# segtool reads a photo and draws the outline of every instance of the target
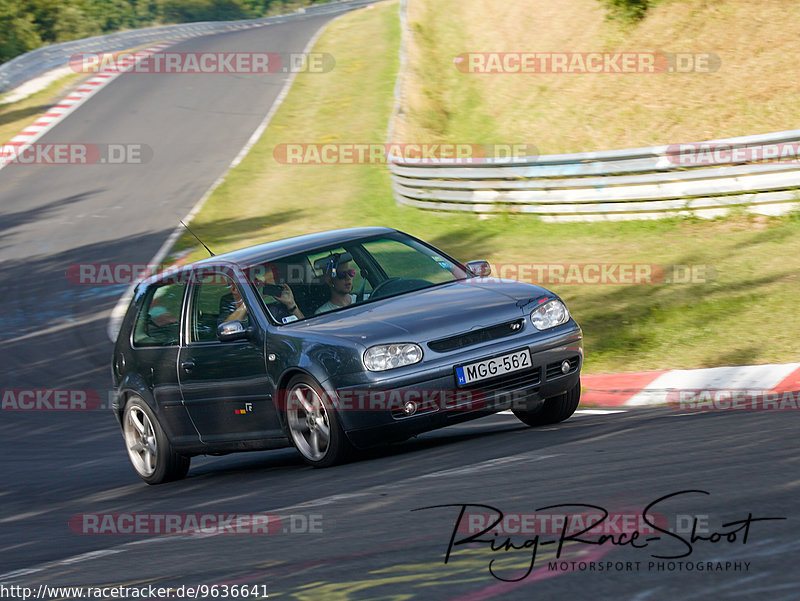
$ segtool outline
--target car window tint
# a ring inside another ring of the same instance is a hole
[[[363,243],[364,248],[377,260],[389,278],[403,278],[425,280],[435,284],[454,280],[452,271],[453,265],[443,258],[433,254],[427,249],[422,252],[399,241],[387,239],[382,239]]]
[[[201,276],[200,282],[196,285],[190,315],[190,342],[212,342],[217,341],[217,328],[221,323],[238,318],[245,328],[249,327],[249,316],[246,309],[237,313],[233,290],[235,286],[230,278],[223,274],[214,273]],[[243,297],[240,288],[236,287],[239,295]]]
[[[146,294],[143,307],[134,326],[133,343],[137,346],[171,346],[179,344],[180,336],[180,328],[181,306],[185,288],[184,284],[154,285]]]

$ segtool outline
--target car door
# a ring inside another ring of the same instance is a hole
[[[173,444],[177,446],[197,444],[198,435],[185,413],[176,367],[180,351],[180,333],[182,306],[186,287],[184,283],[165,283],[152,284],[146,291],[131,332],[130,342],[135,351],[131,356],[133,364],[126,368],[139,374],[151,391],[159,418]]]
[[[274,438],[282,435],[276,412],[270,394],[272,389],[266,370],[263,335],[251,315],[252,307],[247,299],[244,287],[236,284],[229,269],[211,270],[207,268],[195,274],[189,295],[189,305],[186,314],[186,332],[178,362],[178,373],[185,407],[205,443]],[[245,339],[232,341],[220,341],[217,336],[218,324],[236,317],[246,329],[253,325],[252,334]],[[233,297],[237,292],[245,304],[238,311]]]

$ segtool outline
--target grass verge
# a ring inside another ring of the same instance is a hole
[[[794,309],[800,276],[800,214],[778,219],[740,215],[708,222],[690,219],[643,222],[553,225],[513,214],[485,220],[466,215],[434,214],[397,206],[392,198],[388,173],[384,165],[283,165],[274,159],[274,149],[280,143],[384,142],[398,66],[399,27],[395,0],[343,16],[328,27],[313,50],[333,54],[337,67],[328,74],[300,74],[279,111],[252,151],[215,191],[192,223],[193,230],[217,253],[252,244],[313,231],[363,225],[381,225],[399,228],[429,241],[462,260],[482,258],[523,270],[543,264],[654,264],[663,266],[688,265],[705,270],[702,281],[645,285],[548,284],[568,302],[585,333],[586,373],[796,361],[800,345],[795,334],[800,328],[800,313]],[[197,243],[187,235],[178,240],[174,252],[193,248]],[[196,260],[206,254],[196,249],[187,258]]]
[[[793,129],[797,128],[797,99],[791,75],[796,72],[793,49],[800,30],[800,3],[790,0],[755,2],[748,0],[663,0],[651,6],[643,20],[633,25],[607,19],[604,5],[596,0],[566,0],[499,2],[480,0],[409,0],[409,21],[412,31],[409,45],[410,67],[406,83],[404,128],[399,132],[404,141],[442,141],[472,143],[524,143],[536,145],[542,154],[578,152],[686,142]],[[653,52],[716,55],[720,62],[718,70],[710,73],[468,73],[457,70],[454,59],[463,53],[484,52]]]
[[[74,86],[86,74],[74,73],[57,79],[45,88],[23,99],[13,102],[0,105],[0,144],[7,142],[26,127],[36,121],[38,117],[65,96],[68,90]]]

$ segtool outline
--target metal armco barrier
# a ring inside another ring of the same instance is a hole
[[[694,143],[633,149],[506,159],[487,159],[469,164],[451,159],[428,161],[406,159],[389,165],[395,198],[401,204],[435,211],[463,211],[481,214],[514,213],[534,214],[549,222],[655,219],[678,215],[712,217],[725,214],[734,208],[751,212],[772,215],[785,214],[800,207],[800,129],[782,132]]]
[[[176,41],[192,37],[258,26],[264,24],[280,22],[290,19],[343,12],[371,4],[377,0],[342,0],[342,1],[311,5],[291,14],[249,20],[193,23],[171,25],[126,31],[45,46],[14,58],[0,66],[0,93],[6,92],[46,72],[68,65],[70,57],[78,53],[92,53],[117,52],[135,47],[168,41]]]

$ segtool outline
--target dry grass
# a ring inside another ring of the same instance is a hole
[[[792,0],[667,0],[653,7],[644,21],[632,27],[608,21],[598,0],[518,0],[514,2],[487,2],[483,0],[409,0],[409,20],[413,29],[410,51],[412,68],[406,81],[406,117],[397,134],[406,141],[513,142],[536,144],[542,154],[631,147],[734,136],[796,128],[795,47],[800,31],[800,4]],[[543,51],[558,52],[614,51],[715,53],[721,60],[721,69],[711,74],[472,74],[457,71],[452,59],[463,52]]]

